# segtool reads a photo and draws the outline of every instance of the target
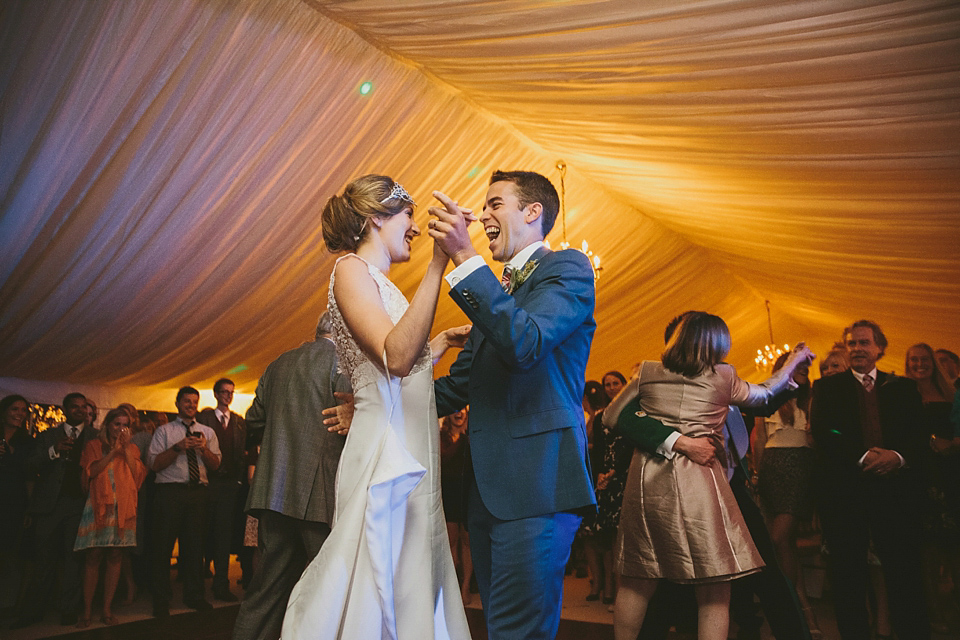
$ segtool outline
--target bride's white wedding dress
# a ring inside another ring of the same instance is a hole
[[[368,640],[378,638],[401,640],[446,639],[457,640],[470,638],[448,540],[441,500],[439,465],[439,433],[433,388],[432,357],[427,345],[411,372],[402,379],[387,375],[385,366],[368,358],[357,345],[343,321],[333,294],[336,265],[330,279],[329,304],[340,368],[351,377],[355,398],[355,412],[338,467],[335,518],[331,533],[314,560],[308,566],[289,598],[282,633],[283,640],[320,639]],[[395,324],[409,305],[400,291],[375,266],[366,264],[378,287],[383,305]],[[350,253],[339,260],[360,258]]]

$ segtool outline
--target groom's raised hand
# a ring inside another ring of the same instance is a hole
[[[474,248],[467,229],[470,222],[477,219],[473,214],[471,209],[461,207],[444,194],[434,190],[433,195],[444,207],[429,207],[429,214],[436,217],[428,222],[428,233],[446,255],[450,257],[457,266],[466,260],[478,254]]]

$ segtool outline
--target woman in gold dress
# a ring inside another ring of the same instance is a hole
[[[633,455],[624,495],[619,534],[613,553],[621,580],[614,613],[615,640],[635,640],[644,619],[648,603],[661,579],[694,584],[698,603],[698,635],[701,640],[722,640],[728,636],[730,581],[760,570],[763,565],[732,493],[727,479],[723,427],[729,405],[759,406],[790,385],[795,366],[814,358],[809,349],[800,344],[777,374],[758,386],[740,380],[732,366],[722,363],[730,348],[730,333],[722,318],[702,312],[684,313],[659,362],[644,361],[635,377],[604,412],[604,425],[614,425],[623,410],[641,410],[676,430],[677,436],[668,437],[655,456],[638,450]]]

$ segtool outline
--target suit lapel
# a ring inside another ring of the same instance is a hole
[[[541,246],[534,252],[524,265],[522,265],[518,272],[522,272],[531,262],[539,262],[552,251],[543,246]],[[533,273],[530,273],[526,279],[514,288],[511,294],[515,297],[521,298],[524,296],[517,294],[522,294],[530,290],[529,286],[525,287],[529,279],[533,277]]]

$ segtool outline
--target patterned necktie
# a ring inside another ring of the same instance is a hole
[[[186,450],[189,473],[189,484],[194,486],[200,484],[200,478],[199,463],[195,449],[190,449]],[[184,425],[188,437],[191,435],[190,430],[191,425]]]
[[[78,430],[76,426],[71,426],[70,438],[75,440],[76,439],[78,434]]]
[[[871,375],[867,374],[863,375],[862,383],[864,388],[868,393],[872,391],[874,387],[874,381]]]
[[[221,420],[222,424],[222,428],[225,432],[228,429],[229,425],[229,415],[224,414],[226,415],[222,415]]]
[[[503,289],[506,293],[510,293],[511,281],[513,267],[508,264],[504,267],[501,279],[501,285]]]

